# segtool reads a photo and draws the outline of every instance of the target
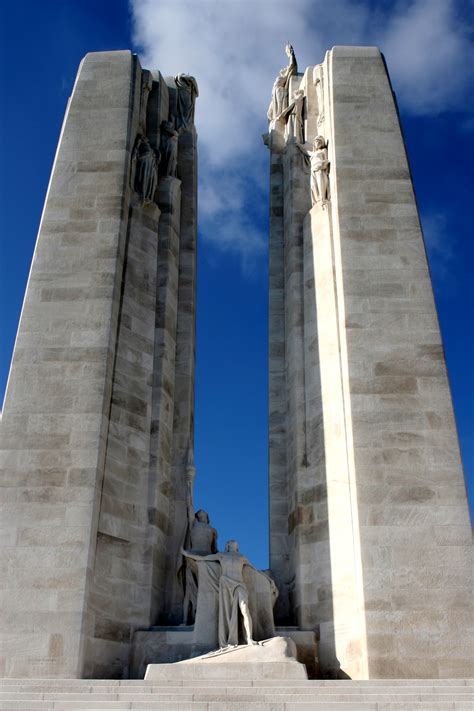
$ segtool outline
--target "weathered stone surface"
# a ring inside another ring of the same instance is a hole
[[[275,637],[264,641],[257,645],[243,645],[218,651],[213,653],[171,664],[152,664],[148,666],[145,676],[146,680],[156,681],[163,680],[190,680],[199,679],[211,681],[218,679],[244,679],[249,680],[280,679],[307,679],[305,666],[296,660],[296,645],[289,637]]]
[[[160,144],[159,127],[169,116],[171,91],[159,73],[144,71],[130,51],[88,54],[81,64],[66,115],[51,178],[24,303],[0,428],[0,469],[5,482],[1,561],[4,577],[0,674],[7,676],[95,676],[120,677],[127,674],[133,630],[156,623],[163,612],[166,587],[174,576],[166,574],[166,557],[170,546],[176,545],[170,525],[171,476],[181,477],[182,453],[193,438],[194,341],[196,170],[196,138],[194,129],[182,133],[178,169],[185,179],[164,178],[153,193],[153,179],[140,197],[135,192],[137,136],[145,136],[150,152]]]
[[[323,63],[297,79],[306,96],[305,147],[320,133],[329,145],[331,199],[327,206],[304,204],[304,190],[309,191],[310,175],[302,160],[298,168],[294,143],[285,144],[276,124],[266,140],[271,150],[269,411],[270,521],[271,567],[279,581],[286,581],[276,621],[289,619],[304,629],[320,628],[319,658],[323,669],[337,674],[339,667],[353,677],[410,676],[444,677],[447,669],[458,677],[472,672],[472,551],[468,509],[445,363],[420,225],[395,103],[383,60],[377,48],[334,47]],[[470,621],[458,613],[471,610]],[[447,662],[452,654],[458,665]]]

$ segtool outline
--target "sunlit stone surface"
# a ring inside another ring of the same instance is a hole
[[[0,428],[0,469],[3,481],[0,675],[51,680],[17,684],[9,678],[1,703],[20,708],[39,692],[44,708],[60,703],[64,689],[93,694],[97,686],[72,681],[75,677],[142,678],[139,686],[105,685],[103,702],[140,704],[127,689],[156,693],[142,677],[156,681],[160,701],[199,703],[199,678],[246,702],[234,686],[262,687],[262,708],[297,708],[302,696],[329,688],[336,702],[338,687],[312,686],[305,674],[359,679],[460,677],[449,702],[463,704],[473,658],[471,530],[448,381],[419,220],[396,107],[382,56],[375,47],[334,47],[320,64],[299,73],[294,48],[286,45],[287,62],[274,83],[264,139],[270,150],[270,433],[270,571],[256,571],[233,540],[219,553],[212,512],[193,510],[197,190],[195,107],[199,92],[195,77],[183,73],[167,78],[143,69],[131,52],[92,53],[82,61],[65,117],[28,283]],[[415,681],[404,687],[404,701],[435,703],[446,687],[434,684],[417,694]],[[381,703],[391,702],[397,681],[376,696]],[[217,692],[208,689],[203,699],[227,708]],[[176,682],[185,691],[166,695],[160,686]],[[55,678],[70,678],[57,696]],[[286,698],[274,691],[284,683]]]
[[[287,116],[273,117],[264,140],[270,149],[270,358],[269,362],[270,566],[280,591],[276,612],[276,624],[295,624],[302,629],[320,628],[319,661],[324,672],[355,677],[448,677],[472,674],[473,653],[472,566],[471,528],[448,379],[421,229],[395,101],[381,53],[373,47],[335,47],[327,53],[323,63],[290,77],[287,101],[300,89],[305,93],[304,145],[298,144],[286,127]],[[328,151],[315,166],[313,140],[321,135]],[[320,170],[327,170],[328,188],[322,184]]]

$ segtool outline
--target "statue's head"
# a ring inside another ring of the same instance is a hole
[[[313,142],[313,146],[315,149],[319,149],[324,148],[326,144],[323,136],[319,135],[320,136],[316,136]]]
[[[237,541],[235,540],[229,540],[226,544],[225,548],[225,552],[228,552],[235,553],[239,552],[239,546]]]
[[[195,518],[198,522],[205,523],[209,524],[209,517],[207,512],[203,510],[199,509],[195,514]]]

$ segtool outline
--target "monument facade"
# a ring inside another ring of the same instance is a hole
[[[8,676],[120,677],[127,674],[132,632],[164,620],[181,622],[182,596],[175,581],[176,564],[184,537],[188,468],[193,449],[194,401],[197,159],[193,117],[198,88],[194,77],[163,78],[160,73],[142,69],[137,57],[125,51],[88,54],[81,64],[65,116],[45,204],[17,336],[0,429],[1,467],[4,485],[1,632],[1,674]]]
[[[417,209],[395,101],[383,59],[376,47],[334,47],[320,64],[299,73],[294,48],[286,45],[287,63],[274,82],[264,141],[270,150],[270,326],[269,407],[270,571],[257,571],[231,540],[222,553],[208,512],[194,509],[194,382],[196,291],[197,147],[194,113],[199,92],[196,78],[184,73],[170,78],[142,68],[136,56],[127,51],[88,54],[81,64],[66,113],[49,186],[20,321],[0,427],[0,468],[3,481],[2,542],[1,675],[12,677],[144,677],[148,679],[293,678],[318,675],[351,678],[468,676],[472,671],[472,570],[469,516],[446,368]]]
[[[276,624],[294,624],[304,630],[319,628],[319,659],[323,673],[357,678],[466,676],[473,672],[472,548],[470,518],[446,367],[421,228],[396,104],[382,54],[373,47],[333,47],[322,63],[297,74],[293,60],[280,74],[290,77],[284,87],[275,81],[269,113],[269,131],[263,138],[270,150],[269,385],[270,567],[280,593],[276,608]],[[303,95],[304,106],[292,111]]]

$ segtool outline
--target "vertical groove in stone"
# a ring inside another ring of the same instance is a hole
[[[289,607],[288,588],[289,547],[288,542],[288,495],[286,461],[286,388],[285,361],[285,317],[283,218],[283,176],[282,155],[272,152],[270,158],[270,217],[269,262],[269,506],[270,544],[270,568],[279,589],[279,596],[275,610],[276,621],[283,623],[291,619]]]
[[[179,135],[178,154],[178,174],[181,180],[181,208],[177,328],[174,411],[172,445],[172,489],[169,525],[168,571],[165,621],[180,624],[182,616],[182,587],[177,574],[180,560],[180,548],[185,538],[187,522],[185,469],[189,446],[193,447],[194,435],[195,333],[196,311],[197,207],[197,135],[194,128]]]
[[[178,270],[180,235],[181,184],[178,179],[170,177],[161,180],[158,191],[158,203],[162,212],[159,227],[158,262],[158,278],[156,308],[154,372],[149,491],[149,515],[152,552],[151,608],[151,623],[156,624],[163,608],[166,584],[167,537],[169,528],[170,500],[172,489],[171,473],[173,424],[174,414],[178,297]]]
[[[302,587],[300,578],[301,570],[300,526],[302,522],[301,492],[307,472],[305,400],[303,287],[303,221],[310,204],[309,197],[308,176],[304,168],[304,158],[297,146],[289,143],[283,156],[284,174],[284,255],[285,287],[285,356],[287,407],[287,435],[286,448],[288,487],[288,528],[290,552],[290,568],[293,580],[292,608],[297,622],[301,624],[303,612],[301,595]]]

